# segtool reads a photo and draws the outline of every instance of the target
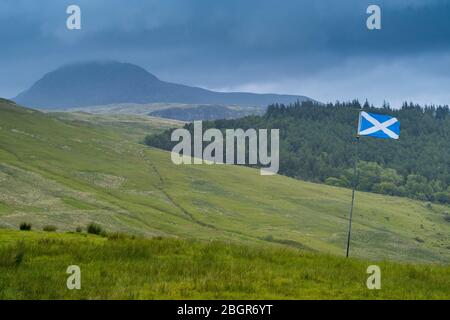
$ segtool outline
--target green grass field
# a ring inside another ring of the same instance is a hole
[[[314,253],[288,248],[266,248],[254,245],[246,246],[220,242],[204,242],[174,239],[110,239],[84,234],[67,234],[19,231],[5,231],[0,234],[0,299],[450,299],[450,267],[414,265],[388,262],[376,262],[381,269],[381,290],[368,290],[366,286],[368,266],[374,262]],[[68,265],[78,265],[81,270],[81,290],[68,290],[66,286],[68,276],[66,272]]]
[[[218,165],[173,165],[167,152],[150,148],[140,143],[145,135],[182,123],[137,116],[97,116],[80,113],[68,114],[47,114],[19,107],[7,101],[0,101],[0,238],[9,246],[24,237],[36,237],[35,241],[25,241],[25,260],[17,268],[6,265],[0,286],[1,295],[6,298],[23,297],[72,297],[61,287],[53,287],[61,275],[57,271],[74,256],[87,267],[91,258],[93,288],[76,294],[88,298],[213,297],[282,298],[281,287],[288,286],[286,297],[297,298],[320,297],[350,297],[369,298],[377,294],[381,297],[399,297],[402,290],[407,288],[404,280],[417,277],[416,292],[405,292],[403,297],[449,297],[441,289],[441,276],[448,275],[448,264],[450,260],[450,223],[445,219],[450,208],[401,198],[358,192],[356,196],[351,253],[352,257],[373,261],[392,261],[428,264],[416,267],[391,264],[406,274],[400,281],[405,287],[395,293],[395,287],[385,293],[370,293],[364,290],[366,261],[341,259],[345,251],[350,190],[305,182],[281,176],[260,176],[259,170],[240,166]],[[165,241],[148,240],[112,242],[103,239],[66,234],[78,227],[84,227],[91,222],[96,222],[109,232],[120,232],[146,238],[163,237]],[[137,251],[158,250],[158,243],[165,246],[168,251],[152,260],[136,257],[137,261],[127,262],[127,246],[138,246]],[[105,274],[108,264],[124,272],[117,285],[101,290],[99,273]],[[49,225],[54,225],[59,233],[52,234],[56,242],[44,240],[49,234],[14,232],[22,221],[30,223],[35,231]],[[301,268],[306,261],[315,280],[306,292],[296,282],[303,273],[293,274],[296,268]],[[219,266],[221,262],[243,275],[226,287],[232,276],[223,274],[223,282],[214,288],[214,277],[220,276]],[[349,275],[339,280],[350,285],[347,291],[342,285],[333,288],[332,279],[347,271]],[[165,261],[179,274],[166,274],[156,265]],[[206,262],[198,275],[188,264]],[[187,252],[177,265],[177,245]],[[115,249],[124,266],[112,261]],[[201,254],[214,256],[210,264],[202,258]],[[164,284],[171,277],[181,283],[178,288],[175,281]],[[439,280],[433,281],[435,269]],[[218,251],[216,256],[211,252],[215,247]],[[265,277],[273,271],[273,278]],[[317,262],[317,273],[312,272]],[[55,274],[44,273],[54,269]],[[55,263],[53,268],[47,259]]]

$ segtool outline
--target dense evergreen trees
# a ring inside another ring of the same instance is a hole
[[[405,196],[418,199],[446,203],[450,203],[450,114],[448,106],[422,106],[405,103],[401,109],[393,110],[386,104],[381,108],[375,108],[367,102],[362,105],[356,100],[351,102],[320,105],[310,102],[296,103],[292,105],[270,105],[264,116],[251,116],[239,119],[209,121],[203,123],[204,129],[213,127],[221,129],[234,128],[269,128],[280,128],[280,174],[311,181],[346,187],[351,186],[355,146],[355,137],[359,111],[363,109],[369,112],[389,114],[397,117],[401,124],[401,133],[399,141],[362,137],[360,143],[360,158],[358,174],[358,189],[373,192],[392,195]],[[159,135],[146,137],[146,144],[169,150],[175,144],[170,141],[170,130]],[[192,129],[192,125],[188,123],[187,128]]]

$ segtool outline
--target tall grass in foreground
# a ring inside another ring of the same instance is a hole
[[[413,265],[382,262],[378,263],[305,252],[297,250],[234,245],[220,242],[199,242],[171,239],[132,239],[122,235],[105,238],[85,234],[27,233],[32,235],[18,245],[13,239],[20,236],[20,232],[0,231],[0,299],[297,299],[450,299],[450,266]],[[372,264],[380,265],[382,272],[382,290],[368,290],[366,286],[366,268]],[[81,290],[70,291],[66,287],[68,265],[78,265],[81,269]],[[4,242],[1,235],[6,233],[9,240]]]

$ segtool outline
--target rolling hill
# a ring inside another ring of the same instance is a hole
[[[225,105],[256,106],[265,107],[273,102],[286,103],[309,100],[309,98],[303,96],[233,92],[228,93],[216,92],[200,88],[162,81],[141,67],[128,63],[113,62],[89,62],[66,65],[45,75],[28,89],[12,99],[18,103],[32,107],[51,109],[57,109],[115,104],[120,103],[132,103],[136,104],[155,103],[213,104]]]
[[[300,181],[282,176],[260,176],[258,170],[239,166],[215,165],[176,166],[171,162],[169,153],[138,143],[144,138],[143,131],[159,133],[169,125],[180,126],[180,122],[154,119],[148,120],[111,118],[107,120],[99,120],[99,116],[80,114],[47,114],[22,107],[3,99],[0,103],[0,228],[15,229],[24,221],[32,223],[35,230],[47,225],[55,225],[59,231],[73,231],[77,226],[84,227],[93,220],[108,230],[148,237],[159,236],[206,240],[230,241],[234,243],[297,248],[304,250],[340,255],[344,253],[350,190]],[[450,262],[450,223],[445,220],[449,207],[401,198],[358,192],[356,205],[351,254],[356,257],[424,262]]]

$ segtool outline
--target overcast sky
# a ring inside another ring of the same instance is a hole
[[[378,106],[385,100],[396,106],[405,100],[423,103],[450,104],[450,0],[253,0],[38,0],[0,0],[0,96],[10,98],[25,89],[47,72],[67,63],[90,60],[116,60],[138,64],[163,80],[225,91],[243,91],[302,94],[324,102],[357,98],[363,101],[367,98]],[[71,4],[80,5],[82,13],[82,30],[69,31],[66,27],[66,7]],[[366,28],[367,8],[371,4],[378,4],[382,10],[382,29],[371,31]]]

